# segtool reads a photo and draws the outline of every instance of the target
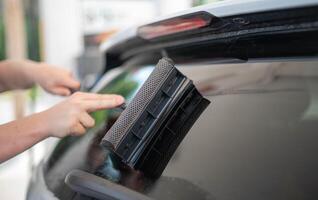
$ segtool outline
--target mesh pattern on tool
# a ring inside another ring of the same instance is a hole
[[[127,107],[121,114],[120,116],[111,128],[106,134],[103,139],[109,142],[116,148],[127,131],[140,114],[156,92],[163,82],[171,69],[173,68],[174,64],[170,59],[164,58],[158,62],[156,67],[134,97]]]

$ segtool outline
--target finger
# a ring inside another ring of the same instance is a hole
[[[86,128],[90,128],[94,126],[95,125],[95,121],[88,113],[84,112],[79,116],[79,119],[82,125]]]
[[[53,87],[50,91],[51,93],[63,96],[68,96],[72,93],[71,92],[68,88],[62,87]]]
[[[118,107],[120,105],[124,103],[124,99],[122,96],[116,95],[107,95],[106,97],[102,97],[104,96],[95,99],[85,100],[83,101],[83,105],[84,109],[90,112],[107,109]]]
[[[71,131],[71,135],[77,136],[82,135],[86,133],[86,129],[85,128],[81,123],[77,123],[72,129]]]
[[[56,84],[60,85],[73,89],[79,89],[80,87],[80,82],[76,80],[70,76],[65,76],[64,78],[60,80],[61,81]]]
[[[81,98],[81,99],[88,100],[96,100],[100,98],[108,98],[106,97],[110,95],[97,94],[95,93],[77,92],[80,94]]]
[[[79,89],[81,85],[80,82],[73,78],[72,73],[69,71],[63,71],[65,72],[60,75],[60,78],[59,78],[55,80],[55,85],[58,85],[66,87],[73,89]]]
[[[85,100],[90,100],[94,101],[99,100],[110,100],[115,98],[120,102],[117,102],[122,104],[124,102],[124,98],[120,95],[114,94],[103,94],[89,93],[81,92],[82,99]]]

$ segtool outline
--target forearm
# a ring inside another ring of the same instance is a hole
[[[4,61],[0,61],[0,92],[3,92],[8,90],[19,89],[25,89],[30,87],[34,84],[34,80],[32,78],[32,69],[36,66],[35,62],[24,60],[20,61],[16,60],[8,60]]]
[[[43,116],[43,113],[38,113],[25,118],[2,125],[0,125],[0,163],[1,163],[18,154],[24,151],[32,146],[38,142],[48,137],[49,136],[45,119]]]
[[[95,126],[95,121],[89,114],[89,113],[100,110],[111,109],[123,104],[125,100],[122,96],[116,95],[108,95],[76,92],[70,97],[51,108],[47,110],[16,121],[11,122],[6,124],[0,125],[0,163],[24,151],[40,141],[48,137],[64,137],[70,135],[76,136],[83,135],[86,131],[87,128],[91,128]]]

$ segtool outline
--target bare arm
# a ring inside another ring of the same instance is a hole
[[[71,94],[71,89],[75,90],[80,87],[80,83],[73,78],[71,73],[68,71],[45,63],[29,61],[30,60],[7,60],[0,62],[0,92],[16,89],[25,89],[30,87],[35,84],[39,84],[42,88],[51,93],[66,96]]]
[[[35,83],[28,74],[25,68],[28,63],[28,61],[25,62],[21,61],[9,60],[5,60],[7,61],[1,61],[0,64],[0,92],[3,92],[8,90],[19,89],[23,89],[31,87]]]
[[[48,137],[48,132],[47,128],[45,124],[41,123],[41,118],[42,113],[38,113],[26,118],[8,123],[0,126],[0,147],[1,145],[0,154],[0,163],[31,147],[36,143]]]
[[[47,110],[37,114],[32,115],[28,117],[2,125],[0,125],[0,163],[20,153],[29,148],[38,142],[50,136],[57,137],[63,137],[69,135],[81,135],[85,133],[87,128],[93,127],[95,123],[94,119],[88,114],[94,111],[112,108],[121,105],[124,101],[123,97],[116,95],[104,95],[85,93],[77,92],[62,102]]]

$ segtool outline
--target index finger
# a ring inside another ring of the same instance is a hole
[[[89,112],[108,109],[117,107],[123,104],[125,100],[124,99],[122,96],[118,95],[95,95],[96,98],[84,99],[83,100],[83,105],[86,111],[87,110]]]

